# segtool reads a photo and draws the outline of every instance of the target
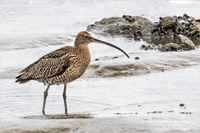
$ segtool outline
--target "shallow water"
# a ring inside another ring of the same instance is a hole
[[[127,0],[126,1],[118,0],[117,2],[114,0],[105,1],[107,0],[100,1],[96,0],[92,1],[88,0],[87,1],[59,0],[54,1],[52,0],[28,0],[30,1],[18,0],[15,1],[11,0],[4,1],[0,1],[1,8],[0,16],[1,24],[1,34],[0,45],[3,50],[35,47],[44,46],[51,44],[62,44],[67,41],[62,37],[65,35],[76,35],[79,31],[86,30],[86,27],[90,24],[100,20],[105,17],[122,16],[125,14],[135,16],[139,15],[147,18],[154,22],[159,20],[159,17],[179,15],[186,13],[197,18],[200,18],[200,2],[195,0],[182,1],[170,0],[163,1],[155,0],[145,0],[139,1]]]
[[[199,105],[200,85],[200,61],[199,63],[200,53],[199,49],[192,51],[162,53],[157,51],[142,51],[139,47],[146,42],[137,42],[118,37],[119,38],[96,36],[91,34],[97,38],[113,43],[127,52],[132,58],[128,59],[118,51],[102,45],[93,43],[89,45],[92,57],[91,66],[83,77],[69,84],[67,91],[69,113],[91,114],[95,117],[102,119],[106,117],[113,117],[118,120],[118,115],[123,116],[132,115],[131,118],[124,118],[126,122],[135,123],[139,123],[147,117],[150,121],[147,127],[151,131],[157,132],[173,130],[188,131],[192,130],[196,131],[200,130],[198,119],[200,115]],[[47,121],[42,119],[24,119],[24,117],[37,116],[41,116],[43,93],[46,86],[40,83],[34,81],[21,85],[15,83],[14,77],[17,76],[17,72],[43,55],[65,45],[72,45],[76,34],[80,31],[85,30],[88,25],[105,17],[120,16],[126,14],[143,16],[153,21],[158,21],[159,17],[178,15],[186,13],[200,19],[200,1],[169,1],[149,0],[135,1],[129,0],[125,1],[121,0],[117,1],[92,1],[40,0],[31,0],[27,1],[21,0],[8,0],[4,1],[0,1],[0,20],[1,27],[0,48],[0,85],[0,118],[2,129],[8,132],[17,129],[29,128],[34,131],[42,130],[45,125],[47,129],[54,124],[55,129],[61,125],[65,127],[67,123],[72,121],[57,120],[57,124],[53,121]],[[49,91],[49,95],[47,101],[46,114],[64,114],[64,109],[62,96],[63,86],[52,86]],[[118,71],[113,71],[120,76],[98,76],[97,72],[99,71],[106,75],[112,74],[111,71],[115,65],[122,67],[126,66],[128,70]],[[77,125],[84,125],[94,132],[96,128],[88,127],[87,121],[73,121],[72,126],[67,125],[75,130]],[[127,66],[131,64],[138,65],[142,68],[150,67],[150,70],[143,69],[134,76],[134,71],[130,74],[132,68]],[[186,104],[186,109],[179,107],[180,102]],[[162,111],[162,114],[147,113],[154,111]],[[158,127],[162,127],[163,125],[167,125],[165,129],[158,130]],[[181,112],[193,112],[189,115],[181,114]],[[185,125],[193,122],[193,125],[185,127]],[[88,131],[83,126],[81,131]],[[141,57],[135,61],[134,57]],[[98,65],[99,66],[96,70],[93,67]],[[174,124],[180,128],[175,127],[171,129]],[[164,67],[164,72],[159,69]],[[100,61],[94,61],[97,57]],[[142,108],[137,108],[139,104]],[[169,111],[175,112],[170,114]],[[110,71],[107,70],[108,66]]]

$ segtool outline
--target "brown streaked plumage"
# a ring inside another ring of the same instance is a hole
[[[93,38],[90,34],[85,31],[83,31],[78,34],[75,41],[75,45],[73,47],[71,46],[66,46],[56,50],[46,55],[45,55],[38,60],[31,64],[20,72],[19,71],[20,75],[16,77],[16,82],[23,83],[25,83],[31,80],[35,80],[47,84],[48,86],[44,93],[43,109],[42,110],[42,111],[45,116],[45,109],[46,99],[48,95],[48,90],[50,86],[50,85],[59,84],[64,84],[63,99],[64,99],[65,111],[66,116],[67,114],[66,93],[66,87],[67,83],[71,82],[78,78],[82,76],[87,68],[90,62],[90,53],[88,48],[88,44],[94,42],[96,42],[108,45],[117,49],[121,51],[129,58],[129,57],[124,51],[112,44]]]

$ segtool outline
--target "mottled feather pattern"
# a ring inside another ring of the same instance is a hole
[[[81,48],[82,50],[73,49],[76,50],[68,56],[67,55],[67,60],[69,60],[69,66],[64,73],[60,74],[61,75],[51,77],[45,80],[44,83],[47,84],[58,84],[67,83],[71,82],[76,79],[83,75],[88,66],[90,62],[90,54],[88,49],[87,46],[85,46]],[[75,53],[77,54],[74,54]]]
[[[25,83],[26,79],[29,80],[36,80],[43,83],[52,85],[53,84],[61,84],[70,82],[82,76],[89,64],[90,60],[90,54],[87,45],[82,45],[84,46],[79,46],[82,48],[76,48],[68,46],[54,51],[44,56],[37,61],[30,65],[19,73],[23,73],[22,74],[19,78],[20,80],[24,79],[24,81],[19,83]]]
[[[27,67],[18,73],[22,73],[27,72],[28,69],[29,71],[29,67],[30,68],[34,65],[38,63],[39,61],[43,59],[56,58],[61,57],[67,54],[72,51],[73,51],[73,47],[71,46],[67,46],[63,47],[52,52],[50,52],[50,53],[45,55],[38,60],[31,64]]]

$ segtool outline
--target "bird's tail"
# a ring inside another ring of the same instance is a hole
[[[26,79],[24,79],[22,78],[23,74],[20,75],[15,78],[18,80],[14,81],[17,83],[18,82],[21,84],[26,83],[31,80],[30,78]]]

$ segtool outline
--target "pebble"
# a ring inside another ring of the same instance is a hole
[[[181,107],[186,106],[182,103],[180,103],[179,106]]]
[[[139,60],[140,58],[139,57],[135,57],[135,60]]]
[[[142,45],[141,48],[144,48],[142,49],[146,48],[146,45]]]
[[[146,67],[146,70],[150,70],[150,67]]]
[[[119,58],[117,57],[119,56],[115,56],[115,57],[112,58],[114,59]]]

